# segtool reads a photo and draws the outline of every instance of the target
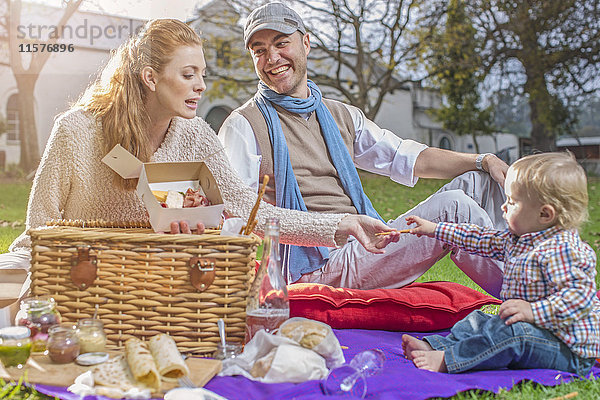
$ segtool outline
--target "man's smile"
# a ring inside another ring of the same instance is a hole
[[[288,65],[284,65],[270,71],[269,73],[273,75],[277,75],[282,73],[290,69],[290,66]]]

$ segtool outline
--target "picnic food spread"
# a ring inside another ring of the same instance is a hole
[[[269,283],[269,295],[264,297],[263,279],[269,279],[279,264],[278,246],[279,232],[278,221],[271,221],[266,230],[266,255],[249,300],[247,280],[254,275],[248,273],[254,263],[257,240],[250,232],[257,222],[252,215],[247,224],[249,238],[225,237],[211,233],[171,239],[170,235],[158,235],[133,228],[131,233],[122,234],[117,228],[97,228],[87,224],[73,231],[56,229],[60,242],[42,243],[42,239],[35,239],[34,249],[48,249],[48,254],[32,255],[33,292],[37,297],[23,302],[20,324],[32,327],[26,339],[31,347],[31,337],[48,332],[47,355],[25,354],[20,361],[28,364],[20,372],[12,367],[7,369],[9,379],[21,378],[23,371],[27,372],[30,382],[71,387],[82,383],[77,381],[85,374],[95,394],[116,397],[123,395],[123,390],[139,390],[158,395],[178,384],[178,379],[190,377],[196,385],[203,385],[221,369],[221,361],[192,358],[184,359],[177,347],[196,354],[215,355],[214,350],[218,342],[211,318],[223,316],[228,321],[227,334],[240,349],[246,326],[256,317],[252,306],[264,306],[259,299],[265,297],[269,306],[280,312],[256,319],[255,324],[273,331],[290,316],[284,276]],[[159,207],[154,198],[168,208],[204,207],[211,204],[200,190],[188,189],[183,193],[176,191],[152,191],[150,198],[159,212],[174,212]],[[253,374],[263,377],[277,368],[286,373],[272,350],[253,365]],[[82,263],[79,259],[85,250],[93,275],[81,285],[71,272]],[[309,376],[293,375],[294,381],[309,379],[317,362],[320,372],[325,366],[324,358],[311,349],[310,356],[315,357],[315,363],[305,363]],[[280,358],[288,354],[302,365],[307,358],[306,350],[295,343],[287,343],[294,348],[278,354]],[[322,338],[315,330],[308,332],[303,342],[308,347],[318,347],[328,332],[317,326]],[[195,269],[208,278],[201,291],[193,282]],[[234,350],[224,358],[231,360],[243,355]],[[35,369],[34,364],[43,365],[43,371]],[[78,355],[94,355],[89,360]],[[259,197],[254,207],[258,210]]]

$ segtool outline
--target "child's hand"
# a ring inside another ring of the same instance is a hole
[[[499,316],[504,320],[506,325],[510,325],[516,322],[521,321],[525,322],[534,323],[534,319],[531,304],[525,300],[517,299],[509,299],[502,303],[499,308]]]
[[[410,233],[418,236],[425,235],[431,237],[435,236],[436,223],[426,220],[420,217],[411,215],[411,216],[406,217],[406,220],[409,225],[416,224],[416,227],[410,229]]]

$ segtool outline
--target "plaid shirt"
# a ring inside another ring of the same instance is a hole
[[[550,331],[561,340],[576,354],[585,358],[600,358],[600,301],[596,295],[596,256],[591,247],[580,239],[577,232],[553,227],[543,231],[525,234],[519,237],[506,230],[500,231],[469,224],[438,223],[434,237],[471,253],[505,262],[502,288],[500,296],[503,300],[515,298],[525,300],[531,304],[535,324]]]

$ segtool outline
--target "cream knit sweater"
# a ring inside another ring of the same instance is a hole
[[[35,177],[29,199],[26,223],[26,229],[42,226],[50,219],[71,219],[121,221],[148,221],[145,208],[135,191],[125,191],[113,185],[113,171],[100,161],[105,156],[101,125],[91,114],[81,109],[73,109],[61,115],[56,121]],[[220,189],[226,212],[247,219],[258,195],[245,186],[232,168],[216,135],[206,122],[200,118],[189,119],[174,118],[162,144],[152,157],[153,162],[188,161],[204,161],[212,173]],[[278,217],[281,225],[281,242],[307,246],[335,246],[334,237],[338,224],[345,214],[321,214],[281,209],[262,202],[258,214],[259,222],[255,233],[262,234],[267,217]],[[31,247],[30,237],[25,232],[11,244],[10,251]]]

